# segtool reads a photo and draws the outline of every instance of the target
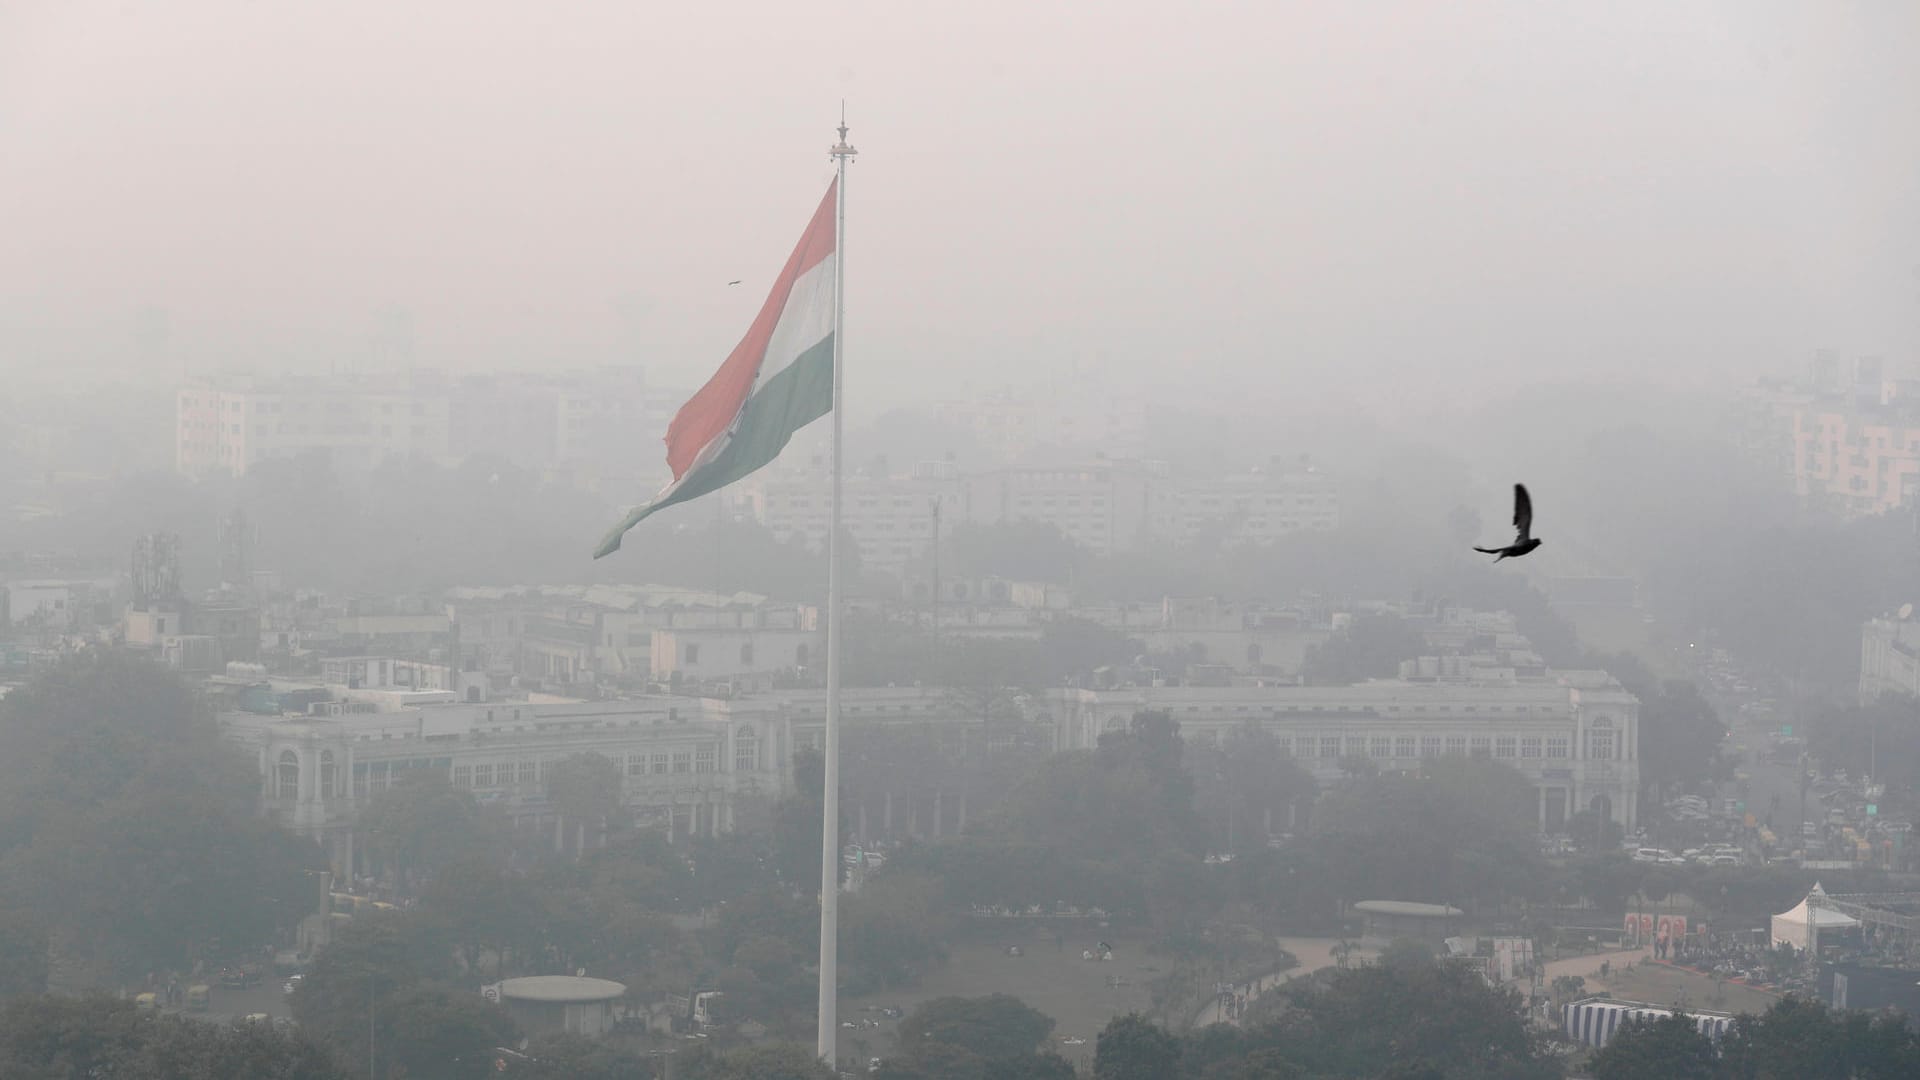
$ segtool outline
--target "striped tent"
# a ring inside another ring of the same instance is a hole
[[[1571,1003],[1564,1007],[1565,1032],[1570,1039],[1598,1049],[1606,1046],[1620,1029],[1630,1021],[1659,1019],[1674,1014],[1671,1008],[1656,1005],[1605,998],[1591,998]],[[1689,1011],[1687,1015],[1694,1020],[1696,1029],[1717,1043],[1730,1028],[1734,1018],[1727,1014]]]

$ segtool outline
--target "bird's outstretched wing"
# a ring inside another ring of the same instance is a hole
[[[1515,503],[1513,525],[1517,529],[1519,540],[1524,541],[1529,539],[1533,512],[1529,493],[1523,484],[1516,484],[1514,491]]]

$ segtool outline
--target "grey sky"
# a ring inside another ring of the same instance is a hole
[[[322,363],[360,348],[383,304],[411,310],[422,364],[475,367],[560,365],[632,357],[666,382],[696,383],[732,346],[830,174],[824,152],[843,95],[862,155],[849,186],[850,403],[857,410],[1095,367],[1117,383],[1241,401],[1347,389],[1417,401],[1437,389],[1463,393],[1512,363],[1550,371],[1698,376],[1789,365],[1819,346],[1911,357],[1920,342],[1920,6],[1907,3],[1034,3],[620,3],[334,2],[0,3],[0,363],[122,364],[157,340],[148,309],[164,309],[172,363]]]

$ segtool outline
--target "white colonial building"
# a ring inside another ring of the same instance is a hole
[[[1171,715],[1188,741],[1213,741],[1250,724],[1274,736],[1282,748],[1322,781],[1339,778],[1342,758],[1365,757],[1384,770],[1415,769],[1423,760],[1451,754],[1488,756],[1518,769],[1538,791],[1537,813],[1541,829],[1560,832],[1569,816],[1582,809],[1595,809],[1632,829],[1639,787],[1638,746],[1639,701],[1604,672],[1572,671],[1523,676],[1510,669],[1473,666],[1465,657],[1443,661],[1428,659],[1403,665],[1403,678],[1332,687],[1284,685],[1137,687],[1108,690],[1067,689],[1054,692],[1057,748],[1092,748],[1104,732],[1124,730],[1137,712],[1158,711]]]
[[[558,841],[578,843],[578,837],[562,837],[560,815],[547,798],[546,782],[552,765],[578,753],[597,753],[614,761],[624,771],[624,802],[638,824],[664,829],[673,838],[729,831],[742,801],[778,799],[790,785],[792,739],[788,720],[771,703],[670,696],[653,696],[609,702],[438,704],[378,711],[369,703],[329,702],[311,707],[321,715],[221,712],[224,733],[253,752],[260,770],[264,806],[280,823],[323,844],[337,873],[347,873],[354,863],[352,829],[358,807],[414,769],[433,769],[486,803],[499,805],[521,827],[552,826]]]

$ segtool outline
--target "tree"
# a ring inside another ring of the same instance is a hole
[[[1273,736],[1252,724],[1229,732],[1218,745],[1187,747],[1184,758],[1194,779],[1196,808],[1210,823],[1209,835],[1222,851],[1243,852],[1265,848],[1268,821],[1277,821],[1285,829],[1290,807],[1314,794],[1314,779],[1280,748]]]
[[[896,871],[880,875],[844,901],[841,929],[841,951],[850,966],[873,977],[884,988],[910,985],[947,956],[944,945],[952,930],[941,902],[942,884],[932,876],[903,874]]]
[[[21,1080],[63,1080],[67,1078],[108,1076],[142,1080],[182,1077],[210,1080],[345,1080],[348,1076],[324,1049],[301,1034],[285,1032],[265,1024],[216,1025],[179,1017],[142,1014],[132,1002],[100,995],[84,998],[26,995],[0,1002],[0,1075]]]
[[[1583,809],[1569,816],[1566,826],[1566,831],[1576,849],[1589,854],[1618,853],[1625,834],[1622,826],[1609,815],[1603,815],[1593,809]]]
[[[453,788],[443,770],[417,769],[404,773],[398,781],[373,795],[357,818],[357,830],[373,859],[407,876],[415,874],[431,875],[450,863],[473,858],[504,846],[504,833],[497,822],[480,807],[470,792]]]
[[[48,974],[48,941],[44,928],[31,918],[16,912],[0,912],[0,998],[45,992]]]
[[[1016,581],[1066,584],[1089,559],[1089,552],[1050,523],[1008,520],[989,525],[959,523],[949,531],[947,546],[955,570],[961,577],[998,577]]]
[[[369,1011],[382,1020],[391,1016],[386,1003],[400,993],[428,981],[451,979],[454,974],[452,937],[432,919],[415,914],[372,914],[355,917],[319,952],[312,967],[290,998],[292,1013],[302,1030],[333,1047],[349,1061],[365,1062],[368,1058]]]
[[[1808,752],[1829,769],[1844,769],[1854,775],[1869,775],[1893,789],[1920,786],[1920,747],[1896,734],[1907,730],[1920,706],[1908,695],[1890,694],[1869,705],[1827,709],[1817,715],[1808,730]]]
[[[208,778],[192,758],[193,750],[214,745],[214,731],[196,725],[192,695],[176,676],[127,654],[108,649],[76,653],[45,669],[0,700],[0,824],[0,850],[28,844],[44,822],[59,820],[74,808],[96,807],[115,800],[150,773],[164,771],[178,783],[182,772],[203,783]],[[216,756],[206,764],[231,765],[233,759]],[[255,780],[248,785],[249,798],[258,785]]]
[[[1677,1009],[1671,1015],[1648,1021],[1633,1021],[1625,1025],[1594,1058],[1590,1067],[1595,1080],[1714,1080],[1719,1074],[1716,1050],[1711,1039],[1698,1031],[1694,1019]]]
[[[1376,960],[1379,965],[1390,970],[1417,973],[1433,965],[1435,961],[1433,949],[1421,941],[1408,938],[1397,938],[1390,941],[1382,950]]]
[[[824,758],[818,750],[809,748],[797,751],[794,756],[794,792],[775,806],[772,844],[774,864],[782,880],[791,887],[817,894],[822,884],[822,828],[824,813],[825,769]],[[846,801],[842,798],[838,834],[842,837],[850,836],[845,811]],[[836,858],[838,879],[845,881],[845,869]]]
[[[579,838],[578,847],[584,850],[586,824],[596,821],[604,828],[617,819],[621,808],[623,777],[621,768],[605,755],[590,752],[574,754],[554,764],[547,772],[547,794],[561,814],[562,821],[573,825]]]
[[[1625,653],[1596,659],[1596,663],[1611,674],[1640,699],[1640,754],[1642,785],[1656,803],[1670,790],[1708,780],[1726,731],[1716,711],[1690,680],[1658,681],[1640,658]]]
[[[942,640],[936,644],[935,680],[945,691],[946,704],[958,715],[979,719],[979,744],[983,760],[990,755],[995,723],[1017,725],[1026,719],[1020,703],[1043,683],[1038,654],[1033,643],[999,639],[961,639]]]
[[[581,1035],[561,1032],[551,1032],[532,1037],[527,1047],[525,1060],[515,1059],[499,1074],[511,1080],[633,1080],[654,1076],[654,1070],[645,1058],[600,1040]]]
[[[469,971],[480,972],[485,954],[492,951],[498,959],[498,973],[505,974],[510,954],[529,955],[543,944],[534,933],[542,912],[542,889],[533,882],[483,857],[445,865],[435,876],[421,895],[424,908],[441,919],[445,928],[459,944]]]
[[[102,980],[117,974],[139,974],[256,949],[308,913],[306,871],[325,865],[316,846],[288,834],[257,816],[259,778],[251,764],[199,717],[192,696],[176,676],[123,654],[98,649],[70,655],[39,673],[0,703],[0,855],[0,881],[14,906]]]
[[[1493,760],[1455,756],[1425,762],[1420,776],[1384,775],[1352,780],[1333,791],[1316,806],[1310,844],[1344,899],[1403,899],[1469,905],[1531,895],[1539,889],[1542,863],[1533,834],[1535,818],[1527,806],[1533,792],[1514,769]]]
[[[900,1023],[898,1041],[909,1060],[936,1044],[963,1050],[976,1058],[996,1074],[1034,1055],[1055,1026],[1053,1020],[1010,995],[998,994],[976,998],[944,997],[925,1002]]]
[[[20,876],[19,893],[87,954],[124,973],[186,968],[201,959],[218,959],[252,951],[311,911],[309,873],[326,864],[317,846],[251,814],[239,815],[219,793],[193,786],[171,789],[141,786],[102,806],[80,809],[47,823],[14,865]]]
[[[1175,1075],[1181,1049],[1179,1040],[1138,1013],[1131,1013],[1113,1020],[1097,1035],[1094,1071],[1095,1080],[1161,1080]]]
[[[1290,1014],[1279,1023],[1254,1035],[1257,1043],[1278,1048],[1313,1076],[1376,1077],[1393,1068],[1428,1068],[1444,1078],[1502,1077],[1511,1080],[1548,1080],[1559,1075],[1558,1064],[1527,1026],[1517,995],[1511,989],[1490,987],[1478,974],[1459,966],[1429,963],[1392,967],[1369,965],[1334,973],[1319,986],[1303,986],[1289,994]],[[1380,1017],[1393,1017],[1392,1024],[1381,1024]]]
[[[1645,876],[1645,869],[1616,848],[1608,853],[1582,860],[1574,865],[1575,881],[1581,895],[1601,912],[1620,912],[1625,910],[1627,898],[1637,892]]]
[[[1044,685],[1057,686],[1069,680],[1083,680],[1100,667],[1124,667],[1146,651],[1140,642],[1090,620],[1070,617],[1053,619],[1043,625],[1038,648],[1038,664]]]
[[[1920,1064],[1920,1039],[1897,1018],[1874,1019],[1863,1013],[1834,1012],[1818,1002],[1789,996],[1777,1002],[1762,1015],[1740,1015],[1720,1042],[1721,1075],[1742,1079],[1846,1080],[1909,1077]]]
[[[1302,666],[1302,673],[1313,685],[1347,685],[1373,678],[1392,678],[1398,675],[1401,662],[1419,657],[1427,650],[1424,636],[1396,616],[1383,614],[1363,614],[1354,619],[1348,627],[1321,644],[1309,649]]]
[[[677,1056],[674,1074],[677,1080],[834,1080],[834,1071],[814,1056],[812,1047],[795,1044],[764,1044],[718,1053],[704,1046]]]
[[[495,1072],[493,1050],[519,1038],[514,1024],[500,1008],[470,991],[456,991],[438,986],[418,985],[402,989],[380,1003],[377,1020],[385,1035],[376,1047],[375,1062],[385,1060],[401,1069],[400,1076],[482,1080]]]

